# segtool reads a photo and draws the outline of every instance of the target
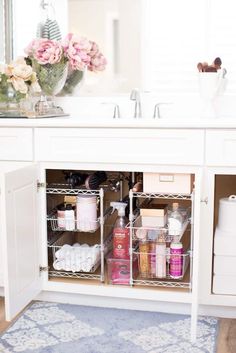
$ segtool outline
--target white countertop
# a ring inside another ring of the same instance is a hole
[[[161,106],[162,119],[152,118],[154,102],[156,102],[157,98],[151,100],[143,99],[142,103],[146,117],[142,118],[133,118],[134,106],[134,102],[130,101],[127,97],[79,97],[68,97],[58,99],[58,104],[63,107],[64,111],[70,113],[71,116],[51,118],[32,118],[28,119],[22,118],[7,118],[9,119],[0,118],[0,127],[24,127],[73,128],[105,128],[162,129],[236,129],[236,96],[221,97],[218,106],[218,113],[220,117],[207,119],[201,118],[199,98],[195,96],[184,97],[174,98],[159,98],[158,101],[167,102],[174,102],[172,105]],[[121,112],[121,118],[113,119],[114,102],[119,104]]]
[[[194,119],[190,118],[189,120],[185,119],[184,120],[178,119],[147,119],[143,118],[137,119],[127,119],[123,118],[117,119],[88,118],[88,119],[79,118],[75,116],[71,116],[67,117],[47,118],[30,119],[14,118],[8,119],[0,118],[0,127],[53,127],[64,128],[66,127],[71,128],[75,127],[80,128],[131,128],[138,129],[142,128],[151,129],[155,128],[156,129],[195,129],[236,129],[236,118],[228,118],[206,119]]]

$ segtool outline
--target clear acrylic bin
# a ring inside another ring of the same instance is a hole
[[[107,263],[108,273],[108,280],[109,284],[129,285],[130,283],[130,259],[122,259],[112,258],[112,254],[110,253],[106,259]],[[138,276],[138,256],[134,254],[133,259],[133,263],[132,270],[133,272],[132,277],[135,278]]]

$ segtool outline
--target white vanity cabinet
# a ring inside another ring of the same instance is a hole
[[[192,304],[192,315],[195,320],[198,304],[226,306],[236,305],[236,296],[216,295],[212,294],[212,272],[215,193],[216,174],[236,174],[236,164],[233,159],[232,153],[227,161],[222,153],[220,144],[226,153],[234,143],[236,130],[225,131],[201,128],[140,128],[84,127],[78,126],[72,127],[40,126],[40,122],[34,122],[31,133],[27,132],[26,142],[34,140],[28,157],[22,152],[26,159],[31,157],[35,164],[21,168],[23,161],[18,164],[19,172],[4,173],[2,184],[6,190],[1,195],[1,232],[4,251],[5,273],[6,318],[11,319],[31,300],[35,299],[40,290],[46,300],[57,300],[58,293],[68,296],[78,294],[77,302],[96,304],[98,299],[104,298],[103,305],[119,306],[116,301],[122,300],[123,306],[127,299],[127,307],[132,307],[131,302],[142,301],[155,311],[155,303]],[[48,275],[46,188],[47,179],[46,174],[48,170],[85,170],[126,171],[168,173],[189,173],[195,177],[194,212],[192,223],[194,237],[193,244],[191,272],[193,279],[191,291],[187,291],[152,288],[108,285],[66,280],[52,280]],[[213,155],[214,148],[218,151],[219,159]],[[221,141],[224,135],[228,137],[227,143]],[[234,163],[235,167],[229,167],[229,163]],[[40,265],[43,270],[40,275]]]
[[[91,129],[91,135],[89,139],[89,129],[60,129],[36,128],[35,133],[35,158],[36,164],[5,175],[6,185],[5,183],[6,220],[5,229],[2,230],[4,246],[6,270],[5,292],[6,314],[7,319],[13,318],[30,300],[35,299],[40,291],[54,293],[74,293],[92,298],[96,304],[96,298],[106,298],[111,306],[113,300],[120,300],[149,302],[152,307],[155,302],[167,302],[192,305],[194,324],[196,323],[199,223],[198,221],[192,225],[194,230],[194,251],[192,273],[196,280],[191,284],[192,290],[188,289],[180,291],[171,288],[150,290],[146,286],[142,287],[117,286],[98,283],[93,284],[80,280],[71,282],[66,280],[54,281],[49,278],[47,270],[48,263],[47,246],[47,237],[46,190],[45,186],[47,170],[92,170],[152,172],[191,173],[195,176],[196,195],[194,201],[195,215],[199,215],[200,204],[199,200],[201,173],[199,166],[203,161],[204,156],[202,147],[204,132],[200,130],[195,133],[190,131],[191,139],[196,141],[196,145],[190,143],[188,130],[175,131],[169,130],[164,131],[144,129],[117,130],[107,129]],[[191,160],[187,146],[191,146],[193,155]],[[67,135],[65,141],[61,138],[61,134]],[[45,269],[40,275],[40,266]],[[44,146],[47,146],[48,154],[44,150]],[[172,148],[171,139],[174,139],[174,145]],[[50,143],[46,142],[49,134]],[[37,190],[38,181],[41,187]],[[140,153],[136,154],[137,147]],[[68,135],[72,135],[71,141]],[[113,156],[113,145],[115,152]]]

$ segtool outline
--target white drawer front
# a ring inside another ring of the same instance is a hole
[[[0,128],[0,160],[12,160],[33,161],[33,149],[32,128]]]
[[[200,130],[195,131],[191,130],[161,130],[127,129],[110,129],[68,128],[64,129],[60,128],[38,128],[35,132],[35,156],[37,161],[55,161],[88,162],[107,162],[130,163],[139,163],[146,164],[153,163],[157,164],[198,165],[203,163],[204,153],[204,132]]]
[[[222,131],[207,131],[206,136],[206,164],[212,166],[236,166],[236,130],[230,131],[226,130]]]

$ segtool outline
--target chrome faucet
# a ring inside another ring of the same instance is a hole
[[[154,110],[153,118],[157,118],[160,119],[161,117],[160,110],[160,106],[163,105],[168,105],[173,103],[170,102],[160,102],[156,104],[155,103]]]
[[[140,93],[137,89],[133,89],[131,92],[130,99],[134,101],[135,101],[135,107],[134,118],[140,118],[142,117],[141,100]]]
[[[121,116],[120,113],[120,109],[118,104],[111,102],[102,102],[102,104],[109,105],[109,104],[114,106],[113,115],[113,119],[118,118],[122,117]]]

